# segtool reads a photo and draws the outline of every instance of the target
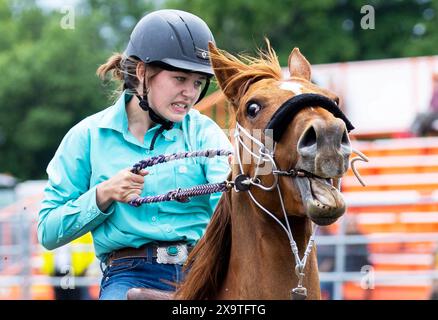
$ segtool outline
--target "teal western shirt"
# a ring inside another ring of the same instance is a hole
[[[47,168],[48,180],[39,214],[38,229],[38,238],[41,244],[48,249],[53,249],[63,245],[91,231],[97,257],[103,261],[111,251],[126,247],[138,247],[152,241],[174,241],[181,240],[193,244],[202,236],[222,193],[191,198],[189,203],[169,202],[146,204],[136,208],[125,203],[115,202],[105,212],[101,212],[96,204],[96,188],[98,184],[112,177],[119,171],[149,157],[177,152],[213,149],[226,149],[231,151],[232,147],[227,137],[214,121],[194,109],[190,110],[181,123],[176,123],[174,128],[159,135],[155,143],[154,151],[148,149],[158,126],[150,128],[145,135],[144,143],[139,142],[128,130],[128,121],[125,107],[126,101],[132,97],[124,92],[114,105],[85,119],[76,125],[67,133]],[[226,156],[214,158],[191,158],[172,161],[147,168],[150,173],[145,178],[143,196],[159,195],[178,188],[186,188],[200,184],[225,181],[230,170]]]

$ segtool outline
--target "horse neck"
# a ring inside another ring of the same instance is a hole
[[[297,286],[298,280],[295,274],[295,260],[286,234],[277,222],[261,210],[252,202],[247,193],[233,193],[231,218],[232,224],[232,241],[228,275],[224,283],[220,297],[243,299],[289,299],[291,289]],[[289,221],[293,235],[298,247],[301,260],[311,234],[311,222],[306,218],[290,217]],[[309,290],[309,298],[319,299],[319,281],[318,277],[315,252],[312,250],[305,269],[306,276],[304,280],[304,286]]]

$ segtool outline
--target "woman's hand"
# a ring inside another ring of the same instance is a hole
[[[113,201],[128,203],[132,200],[140,196],[144,187],[144,176],[148,174],[149,172],[143,169],[137,174],[131,173],[131,168],[127,168],[120,171],[110,179],[99,184],[96,190],[96,202],[99,208],[102,212],[106,211]]]

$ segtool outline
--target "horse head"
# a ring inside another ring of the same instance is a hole
[[[352,152],[348,131],[353,128],[337,105],[339,100],[335,94],[311,82],[311,66],[297,47],[293,49],[288,59],[289,77],[284,79],[275,52],[268,44],[268,51],[256,59],[245,57],[247,64],[210,44],[211,61],[219,85],[234,110],[236,122],[235,142],[239,165],[234,166],[233,173],[234,177],[243,172],[252,179],[254,197],[267,209],[281,219],[281,200],[265,191],[277,185],[284,196],[284,208],[288,215],[308,217],[318,225],[327,225],[336,221],[346,210],[345,202],[338,188],[341,178],[346,172],[349,166],[349,158]]]
[[[244,57],[238,58],[216,48],[212,43],[209,47],[211,61],[219,85],[235,113],[235,128],[234,137],[235,153],[230,185],[234,185],[234,190],[223,194],[204,235],[189,256],[186,267],[189,271],[185,281],[177,291],[176,297],[186,299],[320,299],[320,293],[316,254],[312,249],[314,229],[310,221],[320,225],[326,225],[334,222],[346,211],[346,205],[338,188],[339,180],[349,167],[348,161],[352,151],[348,134],[353,127],[337,105],[339,99],[335,94],[312,83],[310,64],[297,48],[293,49],[289,58],[289,78],[284,80],[276,54],[268,44],[268,50],[258,58]]]

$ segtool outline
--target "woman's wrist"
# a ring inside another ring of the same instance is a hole
[[[96,191],[96,203],[100,211],[105,212],[111,204],[112,204],[113,200],[111,196],[111,193],[108,187],[107,181],[103,182],[97,186]]]

